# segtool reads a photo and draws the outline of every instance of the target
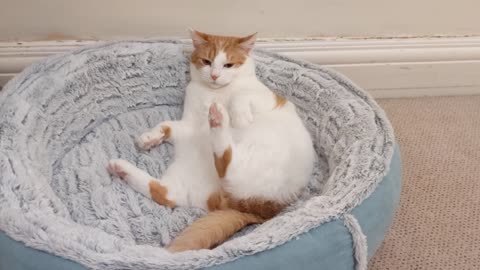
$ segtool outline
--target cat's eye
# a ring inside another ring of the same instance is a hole
[[[229,68],[233,67],[234,64],[230,63],[228,63],[224,65],[225,68]]]
[[[202,59],[202,63],[205,65],[211,66],[209,65],[211,65],[211,61],[210,61],[206,59]]]

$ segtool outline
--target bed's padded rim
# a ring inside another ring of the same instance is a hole
[[[215,266],[208,269],[220,270],[270,269],[274,270],[289,269],[318,269],[321,265],[321,269],[352,270],[355,264],[352,248],[353,243],[350,234],[344,225],[342,220],[334,220],[303,234],[298,238],[276,248],[241,258],[232,262]],[[400,198],[402,171],[400,152],[397,145],[390,166],[390,170],[373,193],[351,212],[355,216],[367,238],[368,250],[368,258],[370,259],[380,245],[392,221]],[[0,230],[0,269],[33,270],[85,270],[84,266],[66,259],[41,251],[30,248],[12,239]]]

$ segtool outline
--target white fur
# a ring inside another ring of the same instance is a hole
[[[232,82],[238,73],[238,68],[233,67],[229,68],[224,67],[225,64],[228,64],[226,53],[221,50],[210,65],[206,65],[201,68],[198,73],[203,81],[207,83],[210,88],[214,88],[216,89],[227,85]],[[219,76],[215,81],[212,77],[212,75]]]
[[[276,108],[275,95],[256,78],[254,62],[250,57],[238,68],[223,68],[226,61],[225,53],[221,52],[214,60],[211,67],[207,66],[198,70],[195,66],[191,65],[191,81],[186,90],[184,112],[181,121],[162,123],[171,126],[172,135],[171,140],[175,146],[175,160],[159,181],[168,189],[167,198],[181,206],[192,206],[206,208],[206,201],[211,194],[219,189],[221,183],[226,190],[239,199],[243,198],[256,197],[283,202],[291,201],[306,185],[313,169],[314,152],[310,136],[296,112],[294,105],[288,101],[282,108]],[[229,143],[232,148],[232,159],[224,179],[220,181],[214,165],[213,152],[222,155]],[[210,130],[208,123],[208,109],[213,102],[218,102],[225,121],[231,118],[231,128],[226,121],[222,127]],[[129,170],[140,175],[131,177],[126,181],[137,190],[145,194],[141,186],[146,184],[140,172]],[[157,127],[140,137],[140,145],[147,146],[153,135],[157,139],[162,136]],[[220,76],[214,83],[210,76],[212,72]]]
[[[139,192],[147,197],[151,198],[151,194],[149,188],[149,184],[151,180],[155,181],[155,178],[151,176],[147,173],[139,169],[128,161],[119,159],[114,159],[109,161],[108,168],[110,172],[119,174],[124,172],[127,176],[122,179],[125,181],[135,190]]]

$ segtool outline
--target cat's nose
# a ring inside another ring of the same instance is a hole
[[[218,80],[219,75],[215,74],[211,74],[211,78],[215,81],[217,78]]]

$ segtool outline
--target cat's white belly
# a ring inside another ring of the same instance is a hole
[[[228,191],[238,198],[245,198],[254,197],[287,202],[296,197],[307,184],[312,171],[314,154],[309,133],[303,127],[299,117],[290,113],[274,112],[257,118],[251,126],[238,134],[236,144],[233,150],[233,157],[225,179]]]

